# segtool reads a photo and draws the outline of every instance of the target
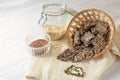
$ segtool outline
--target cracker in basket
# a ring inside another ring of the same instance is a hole
[[[71,21],[70,22],[68,26],[67,33],[67,38],[69,46],[69,49],[72,50],[80,50],[78,51],[82,53],[78,53],[86,59],[95,58],[106,52],[106,51],[110,49],[112,41],[113,41],[114,32],[115,26],[113,21],[109,15],[103,11],[99,9],[95,9],[94,8],[90,9],[87,9],[82,11],[75,15]]]
[[[74,62],[79,62],[85,59],[90,59],[95,55],[101,52],[106,46],[107,45],[108,45],[110,34],[110,25],[106,22],[98,20],[91,22],[90,21],[86,22],[85,22],[80,26],[82,27],[77,27],[72,35],[72,42],[74,50],[67,49],[63,54],[64,55],[60,54],[58,57],[58,59],[61,59],[62,61],[66,61],[68,60]]]

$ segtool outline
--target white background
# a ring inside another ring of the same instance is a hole
[[[111,15],[114,20],[118,21],[120,18],[120,11],[118,10],[120,6],[120,4],[119,6],[120,0],[57,0],[59,1],[55,0],[0,0],[0,80],[1,80],[4,78],[7,80],[24,80],[25,66],[30,55],[29,54],[26,48],[25,39],[28,34],[32,32],[41,32],[40,27],[37,23],[40,17],[41,7],[43,4],[44,3],[52,2],[67,3],[68,5],[69,6],[78,11],[81,11],[82,9],[96,7],[96,8],[100,8],[104,10]],[[119,78],[120,72],[120,68],[119,70],[120,64],[119,60],[120,62],[119,58],[110,69],[106,72],[105,73],[101,79],[102,80],[120,80],[120,76]]]

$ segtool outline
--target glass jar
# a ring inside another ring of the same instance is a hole
[[[68,24],[67,19],[67,15],[66,11],[67,5],[65,4],[44,4],[43,6],[43,10],[41,14],[41,17],[39,21],[40,26],[42,26],[44,31],[50,35],[52,41],[53,40],[57,40],[61,39],[64,35],[66,31],[67,27],[67,22]]]

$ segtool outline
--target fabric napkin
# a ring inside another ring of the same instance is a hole
[[[120,44],[119,46],[120,42],[120,28],[119,26],[115,27],[118,28],[115,30],[117,30],[115,34],[113,43],[111,49],[110,49],[104,54],[99,57],[100,58],[89,60],[91,61],[77,63],[65,62],[60,61],[56,59],[56,56],[64,50],[62,49],[66,49],[68,46],[65,44],[65,42],[66,44],[65,39],[61,41],[55,42],[56,43],[52,42],[55,44],[58,44],[56,45],[52,45],[49,54],[44,57],[39,57],[31,56],[30,60],[28,64],[28,69],[25,76],[27,80],[99,80],[100,77],[106,70],[107,69],[115,62],[116,56],[116,55],[120,56]],[[64,71],[66,69],[70,66],[71,66],[72,63],[73,65],[82,67],[85,72],[85,77],[81,78],[82,77],[77,77],[65,74]],[[54,51],[51,51],[55,49],[58,49]],[[64,47],[65,45],[67,46],[65,47]],[[62,46],[62,48],[59,47]]]
[[[39,57],[31,56],[28,66],[28,70],[25,75],[27,80],[79,80],[77,79],[82,80],[98,80],[99,78],[105,70],[109,68],[114,62],[116,58],[115,54],[119,54],[119,52],[118,48],[114,42],[111,50],[110,48],[110,50],[106,52],[107,53],[103,55],[97,59],[93,59],[88,62],[82,62],[78,64],[79,63],[74,63],[75,64],[73,65],[79,66],[83,68],[86,74],[84,78],[81,78],[65,74],[64,71],[68,67],[72,64],[74,64],[69,62],[66,63],[58,60],[57,60],[55,55],[54,54],[58,55],[59,52],[61,52],[59,48],[59,51],[55,51],[58,53],[53,52],[55,53],[48,53],[50,54],[44,57]],[[55,50],[55,45],[54,48]]]

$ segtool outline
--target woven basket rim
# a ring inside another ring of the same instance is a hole
[[[108,43],[108,45],[106,45],[104,49],[100,52],[94,55],[93,58],[95,58],[103,54],[109,49],[110,49],[113,39],[115,31],[115,25],[113,20],[112,19],[107,13],[100,9],[96,8],[91,8],[89,9],[85,9],[76,14],[71,20],[68,26],[67,31],[67,39],[69,46],[70,49],[75,49],[73,47],[73,43],[70,41],[71,39],[69,35],[69,28],[72,22],[72,20],[73,22],[75,18],[84,12],[90,11],[94,11],[92,10],[97,11],[100,13],[102,13],[106,16],[107,16],[110,21],[112,25],[108,24],[110,25],[110,30],[112,26],[113,28],[111,29],[114,29],[110,32],[111,36],[110,34],[110,39]]]

